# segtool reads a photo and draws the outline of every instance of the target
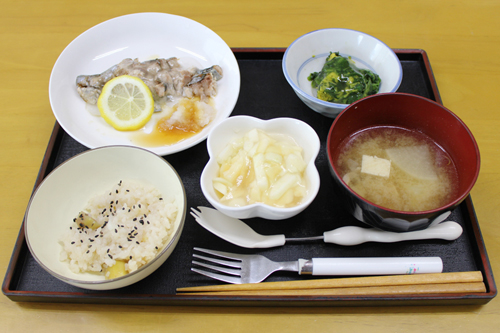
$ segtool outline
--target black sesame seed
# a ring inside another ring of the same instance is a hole
[[[158,248],[159,247],[155,246],[155,249],[158,250]]]
[[[114,191],[118,194],[119,193],[118,190]]]
[[[140,244],[139,241],[136,241],[136,244]]]
[[[115,229],[115,233],[117,233],[117,229]]]
[[[122,246],[121,245],[118,246],[121,250]]]
[[[159,198],[159,200],[163,200],[163,198]]]
[[[83,243],[83,240],[80,240],[81,243]]]
[[[93,247],[92,246],[92,244],[87,247],[89,248]]]
[[[87,250],[86,252],[88,255],[89,251],[89,250]]]
[[[75,219],[74,217],[73,222],[76,222],[76,218]]]
[[[127,192],[129,192],[128,188],[126,191]]]
[[[71,241],[71,244],[75,244],[74,240],[72,243]]]
[[[109,258],[113,259],[112,255],[108,254]]]
[[[134,218],[133,221],[137,221],[137,218]]]
[[[108,254],[110,250],[110,249],[108,247],[107,252]]]
[[[138,207],[141,208],[141,204],[138,204]]]
[[[132,256],[128,257],[131,259],[132,259]]]

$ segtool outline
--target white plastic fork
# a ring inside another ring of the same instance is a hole
[[[281,246],[288,242],[305,242],[317,240],[322,240],[326,243],[331,243],[346,246],[352,246],[367,242],[377,242],[388,243],[411,240],[436,239],[453,240],[458,238],[462,234],[463,230],[461,226],[457,223],[452,221],[443,222],[423,230],[404,232],[392,232],[380,230],[373,228],[368,228],[353,226],[346,226],[325,232],[320,236],[293,238],[285,238],[285,234],[271,235],[262,235],[257,233],[249,226],[244,222],[238,219],[230,217],[214,209],[206,207],[197,207],[198,209],[191,208],[191,214],[200,225],[217,236],[229,242],[242,247],[249,248],[267,248]],[[448,217],[443,215],[443,219]]]
[[[193,253],[194,258],[221,265],[217,266],[201,261],[193,260],[191,264],[202,266],[213,271],[208,271],[193,267],[191,270],[202,275],[225,282],[236,284],[261,282],[273,273],[280,270],[297,272],[301,274],[314,275],[382,275],[428,273],[441,273],[444,266],[440,257],[426,257],[370,258],[326,258],[300,259],[296,261],[274,262],[261,255],[251,255],[237,254],[194,247],[194,250],[211,255],[218,258],[209,257]],[[225,273],[220,274],[215,272]]]

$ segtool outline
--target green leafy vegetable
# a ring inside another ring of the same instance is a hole
[[[352,103],[364,97],[371,95],[376,94],[380,88],[381,80],[377,74],[365,69],[360,69],[355,66],[350,58],[346,58],[339,55],[339,52],[330,52],[321,71],[311,73],[308,78],[313,88],[317,90],[317,97],[322,100],[335,103],[348,104]]]

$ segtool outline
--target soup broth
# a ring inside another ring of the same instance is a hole
[[[419,132],[397,127],[380,126],[367,128],[352,135],[340,144],[336,167],[341,177],[348,186],[359,195],[373,203],[390,209],[404,211],[424,211],[434,209],[446,204],[452,200],[458,190],[458,174],[455,166],[449,155],[429,137]]]

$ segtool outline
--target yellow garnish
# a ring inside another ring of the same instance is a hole
[[[124,75],[112,79],[105,84],[99,97],[97,105],[101,115],[105,120],[108,123],[116,129],[122,131],[127,131],[136,130],[144,126],[150,119],[154,111],[154,102],[152,94],[149,88],[141,79],[132,76]]]

